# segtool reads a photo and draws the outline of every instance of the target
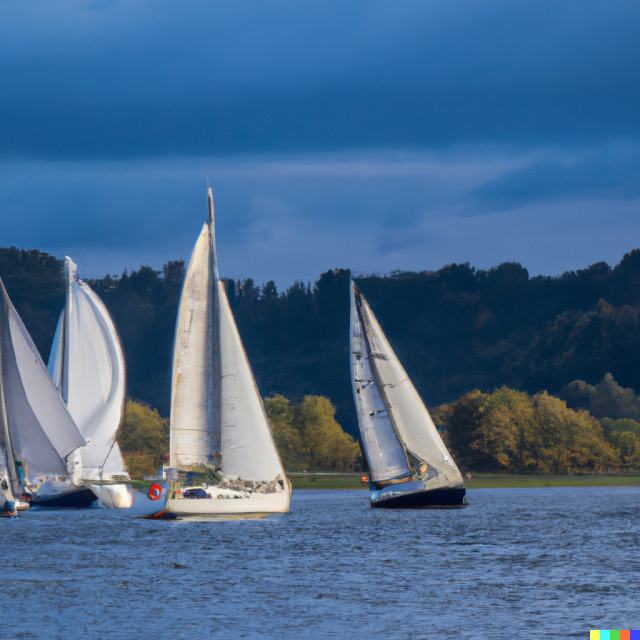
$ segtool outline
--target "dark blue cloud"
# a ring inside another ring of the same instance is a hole
[[[576,199],[603,199],[626,200],[640,197],[640,145],[631,146],[626,145],[621,149],[599,148],[576,154],[567,153],[557,154],[555,158],[548,158],[516,170],[509,171],[471,191],[472,204],[469,210],[470,215],[487,211],[504,210],[542,201]]]
[[[629,238],[640,237],[638,208],[640,164],[640,4],[630,1],[562,0],[521,3],[503,0],[393,0],[262,1],[64,0],[54,3],[0,3],[0,242],[78,258],[82,274],[96,276],[188,256],[204,217],[205,173],[210,173],[216,201],[221,270],[227,275],[288,283],[340,265],[359,271],[438,268],[444,263],[468,261],[483,269],[505,260],[522,260],[532,273],[556,273],[604,259],[613,262],[632,247]]]
[[[206,217],[205,176],[208,171],[215,194],[217,239],[222,274],[231,277],[252,277],[260,282],[275,279],[282,287],[297,279],[312,281],[329,268],[348,267],[358,272],[435,269],[449,262],[469,262],[482,269],[511,259],[523,262],[532,273],[556,274],[603,260],[613,263],[638,243],[632,238],[640,238],[639,198],[621,197],[616,189],[585,196],[579,187],[541,200],[530,186],[526,194],[508,195],[513,206],[505,206],[506,195],[496,186],[517,176],[512,167],[521,167],[524,176],[549,162],[554,172],[560,151],[521,153],[493,148],[427,153],[355,153],[323,155],[147,160],[120,162],[0,162],[0,245],[42,249],[60,257],[70,255],[79,262],[82,276],[100,276],[148,264],[158,269],[168,260],[189,257],[195,239]],[[577,167],[588,158],[612,155],[606,147],[568,153]]]
[[[637,2],[555,1],[528,3],[483,0],[414,2],[328,1],[316,4],[279,0],[247,3],[200,1],[185,3],[144,0],[81,2],[63,0],[54,4],[3,3],[0,12],[0,155],[7,157],[74,158],[121,158],[166,155],[211,155],[262,152],[296,152],[388,147],[436,148],[487,141],[532,146],[640,135],[639,107],[640,6]]]

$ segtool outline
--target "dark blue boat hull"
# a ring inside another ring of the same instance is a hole
[[[46,508],[71,508],[78,509],[89,508],[97,499],[96,495],[90,488],[85,487],[80,489],[63,494],[45,498],[39,497],[32,503],[36,506]]]
[[[465,487],[430,489],[426,489],[423,482],[408,482],[389,486],[381,490],[372,492],[371,497],[371,508],[400,509],[446,509],[463,508],[467,506]]]

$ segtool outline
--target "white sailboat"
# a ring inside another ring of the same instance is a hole
[[[35,346],[0,281],[0,413],[2,424],[2,451],[7,472],[6,482],[18,507],[22,506],[21,496],[29,496],[33,504],[48,504],[52,506],[87,506],[96,499],[95,495],[82,485],[79,449],[86,443],[61,399]]]
[[[383,508],[458,508],[466,506],[464,482],[459,470],[449,453],[424,404],[389,343],[366,300],[356,285],[351,281],[351,371],[354,396],[362,442],[374,489],[371,494],[371,506]]]
[[[182,291],[174,341],[170,433],[170,463],[172,468],[185,469],[209,468],[218,471],[223,478],[218,484],[200,487],[184,487],[167,501],[167,513],[187,515],[216,514],[251,514],[284,513],[289,509],[291,488],[274,443],[269,422],[229,305],[224,284],[219,278],[216,255],[213,200],[210,188],[208,194],[209,219],[204,225],[193,250]]]
[[[66,305],[60,316],[53,343],[48,366],[51,377],[76,424],[87,441],[87,445],[82,451],[82,476],[83,480],[113,481],[130,479],[115,437],[124,419],[126,380],[124,357],[118,334],[109,313],[100,298],[77,275],[77,266],[70,257],[65,257]]]
[[[77,276],[77,266],[70,257],[65,257],[66,303],[58,322],[49,361],[49,373],[59,393],[88,444],[82,449],[82,479],[98,500],[92,506],[129,510],[127,515],[142,516],[153,516],[163,511],[168,493],[169,483],[163,483],[159,491],[142,494],[122,482],[130,479],[116,437],[124,419],[126,395],[126,371],[123,350],[115,325],[104,304],[91,288]]]

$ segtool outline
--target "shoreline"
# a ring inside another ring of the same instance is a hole
[[[640,475],[550,475],[533,475],[527,476],[492,474],[474,474],[471,480],[465,480],[465,489],[515,488],[572,487],[625,486],[640,486]],[[360,474],[319,473],[293,473],[286,474],[292,484],[294,490],[336,490],[355,489],[368,490],[361,483]],[[139,490],[151,486],[148,481],[134,481],[129,482],[133,487]]]
[[[526,476],[493,474],[474,474],[470,480],[465,480],[465,488],[470,489],[504,488],[551,487],[586,487],[609,486],[640,486],[640,475],[619,476],[615,475],[535,475]],[[290,480],[294,489],[318,489],[368,489],[361,485],[360,475],[318,474],[303,474],[291,473],[286,475]]]

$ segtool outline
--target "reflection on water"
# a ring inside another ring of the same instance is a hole
[[[192,638],[396,638],[527,638],[588,637],[588,629],[640,628],[639,584],[640,490],[636,487],[469,490],[469,508],[450,511],[391,511],[370,509],[365,491],[294,491],[290,514],[250,520],[131,520],[116,511],[30,511],[13,520],[1,520],[3,617],[0,638],[129,639]]]

